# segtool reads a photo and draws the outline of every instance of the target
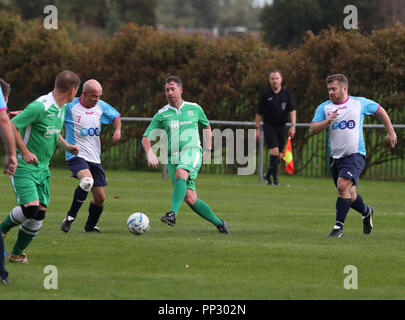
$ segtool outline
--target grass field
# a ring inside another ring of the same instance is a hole
[[[203,220],[183,203],[174,228],[160,222],[160,217],[169,209],[172,187],[169,180],[162,181],[161,174],[124,171],[108,171],[107,201],[99,225],[103,234],[84,234],[83,228],[87,215],[88,199],[68,234],[61,232],[59,226],[67,211],[77,182],[70,178],[69,170],[53,169],[51,183],[52,195],[43,229],[27,250],[29,265],[5,263],[13,283],[8,287],[0,286],[0,299],[124,299],[169,300],[232,299],[251,300],[300,299],[405,299],[405,276],[403,269],[405,258],[404,183],[392,182],[360,181],[359,191],[367,203],[375,207],[374,230],[369,236],[362,235],[362,221],[359,214],[351,209],[345,224],[345,236],[340,239],[326,237],[335,222],[335,208],[336,193],[331,179],[294,177],[281,177],[282,187],[273,187],[258,183],[257,176],[224,176],[201,174],[197,180],[198,196],[207,202],[219,217],[227,220],[231,234],[220,234],[215,227]],[[152,222],[149,232],[141,236],[134,236],[127,231],[126,221],[129,214],[136,211],[146,212]],[[1,177],[1,200],[0,221],[16,203],[7,178]],[[55,265],[58,272],[58,290],[45,290],[44,285],[46,265]],[[344,286],[345,275],[344,268],[348,265],[356,266],[358,273],[358,289],[348,291]],[[5,241],[6,249],[10,250],[19,229],[13,228]]]

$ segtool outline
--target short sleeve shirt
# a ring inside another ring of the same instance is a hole
[[[67,104],[65,121],[66,141],[70,144],[80,146],[80,150],[77,156],[93,163],[101,163],[101,146],[100,137],[102,124],[112,124],[115,119],[120,117],[120,113],[113,107],[107,103],[101,100],[92,108],[88,108],[82,105],[79,98],[75,98],[71,103]],[[65,151],[65,159],[69,160],[76,156]]]
[[[167,134],[168,152],[168,156],[172,155],[172,152],[183,151],[192,148],[197,148],[201,149],[201,143],[198,130],[199,125],[204,128],[209,127],[209,122],[202,108],[197,104],[183,101],[182,105],[178,109],[169,105],[165,106],[158,111],[153,118],[152,121],[146,130],[143,136],[145,136],[153,139],[159,134],[159,130],[163,130]]]
[[[66,104],[59,107],[55,100],[52,91],[47,95],[42,96],[28,105],[23,111],[12,119],[12,121],[20,133],[25,145],[38,159],[38,163],[26,163],[19,151],[17,155],[18,161],[18,169],[41,170],[48,169],[50,161],[53,155],[57,145],[59,135],[63,126],[65,116]]]
[[[363,127],[364,117],[367,115],[374,115],[380,108],[379,104],[371,100],[361,97],[355,97],[349,96],[347,100],[343,103],[338,105],[334,104],[329,100],[319,105],[316,111],[312,122],[320,122],[326,120],[329,115],[338,109],[338,116],[335,120],[326,130],[328,138],[328,144],[330,152],[330,156],[337,159],[356,153],[366,155],[366,151],[363,133]]]

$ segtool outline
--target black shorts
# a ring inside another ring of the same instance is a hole
[[[358,181],[365,164],[365,156],[358,153],[357,153],[338,159],[330,158],[332,176],[336,187],[337,185],[337,181],[339,177],[342,177],[353,181],[353,183],[356,187],[358,185]]]
[[[94,182],[94,186],[106,186],[107,183],[105,173],[103,168],[101,164],[89,162],[79,157],[74,157],[66,162],[68,167],[72,172],[72,177],[77,178],[77,173],[82,170],[85,169],[89,169],[92,175]]]
[[[275,126],[264,123],[263,126],[264,135],[268,149],[272,149],[273,148],[278,147],[280,153],[283,152],[285,144],[288,131],[288,130],[287,126]]]

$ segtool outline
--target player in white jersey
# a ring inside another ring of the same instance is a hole
[[[82,94],[79,98],[75,98],[67,107],[65,122],[66,137],[66,141],[72,144],[76,144],[80,146],[80,153],[76,156],[66,153],[66,162],[74,177],[80,181],[78,186],[75,191],[71,207],[66,218],[62,221],[61,230],[67,233],[76,217],[79,210],[86,199],[89,191],[92,191],[92,200],[89,207],[89,213],[87,221],[84,228],[84,232],[100,232],[100,230],[96,225],[104,208],[106,178],[101,162],[101,149],[100,136],[102,124],[112,124],[115,129],[113,136],[113,141],[118,142],[121,137],[121,121],[119,112],[110,105],[100,99],[102,95],[102,87],[98,81],[93,79],[84,82]]]
[[[341,74],[328,76],[326,81],[330,100],[323,103],[317,108],[315,115],[310,126],[311,135],[317,134],[326,131],[330,153],[332,175],[337,189],[336,214],[336,223],[328,236],[343,237],[343,227],[348,211],[352,208],[362,214],[363,222],[363,234],[369,234],[373,229],[372,218],[375,209],[366,205],[356,189],[360,175],[365,163],[366,150],[363,135],[363,123],[365,115],[374,115],[382,122],[387,130],[387,139],[393,149],[397,142],[397,137],[388,114],[380,105],[373,101],[362,97],[353,97],[348,95],[348,82],[346,77]]]

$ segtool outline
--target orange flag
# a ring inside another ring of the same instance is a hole
[[[285,162],[285,170],[288,174],[292,175],[294,172],[294,168],[293,157],[292,148],[291,137],[288,137],[288,138],[284,151],[283,159]]]

